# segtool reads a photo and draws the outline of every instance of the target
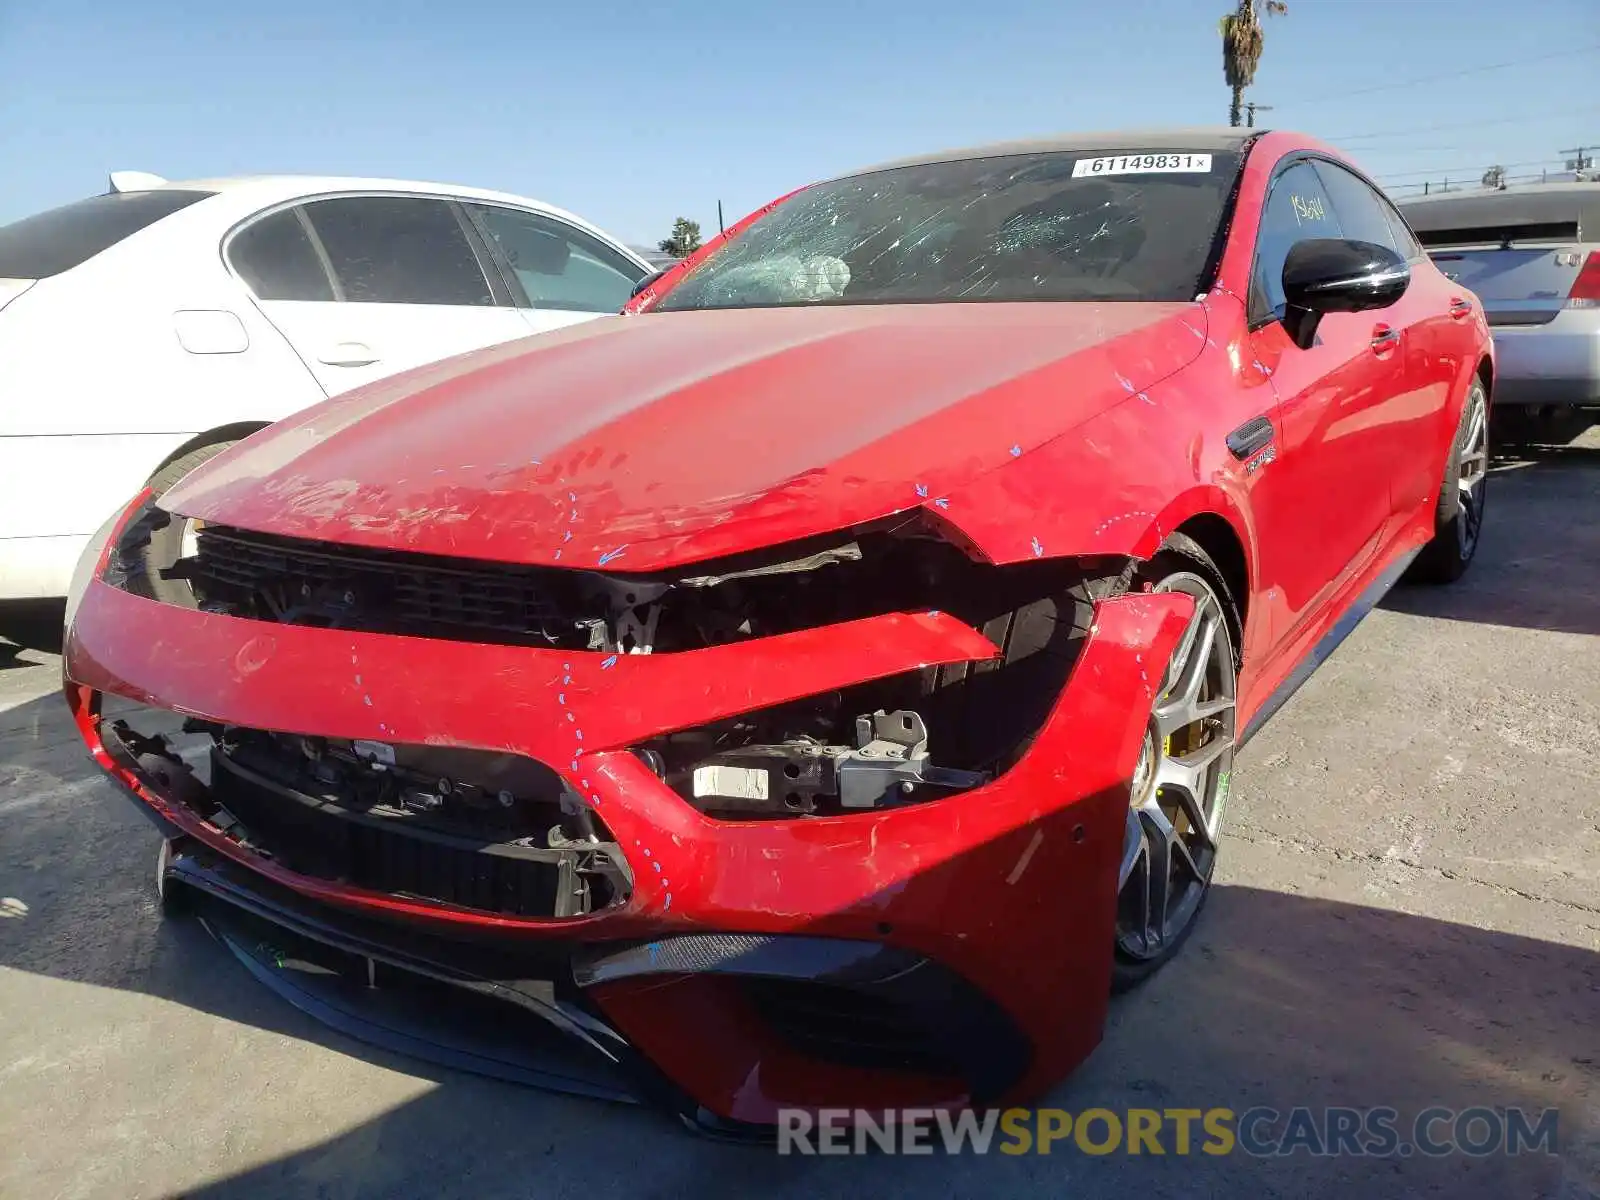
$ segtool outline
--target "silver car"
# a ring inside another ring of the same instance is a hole
[[[1518,440],[1566,441],[1588,426],[1600,407],[1600,181],[1532,184],[1493,190],[1442,193],[1403,202],[1403,213],[1434,261],[1446,275],[1477,295],[1494,334],[1497,362],[1494,398],[1508,435]]]

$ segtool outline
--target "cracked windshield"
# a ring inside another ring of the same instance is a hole
[[[1195,295],[1238,165],[1232,154],[1136,154],[1107,150],[978,158],[900,167],[839,179],[806,190],[765,215],[663,298],[656,311],[844,303],[853,304],[976,301],[1184,301]]]

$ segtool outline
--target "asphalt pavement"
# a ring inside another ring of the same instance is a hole
[[[1046,1155],[798,1157],[704,1142],[648,1111],[554,1096],[417,1063],[335,1035],[263,990],[194,923],[159,919],[152,885],[156,834],[87,764],[58,695],[59,661],[50,650],[60,611],[0,614],[0,1198],[535,1197],[817,1196],[1476,1197],[1577,1200],[1600,1195],[1600,505],[1600,430],[1578,446],[1499,465],[1491,478],[1489,523],[1477,564],[1455,588],[1398,588],[1239,757],[1219,881],[1202,924],[1180,960],[1114,1007],[1103,1046],[1044,1103],[1066,1109],[1356,1107],[1559,1110],[1557,1153],[1342,1156],[1225,1154],[1086,1154],[1065,1140]]]

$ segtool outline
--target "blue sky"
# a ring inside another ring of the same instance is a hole
[[[1122,3],[814,0],[776,4],[659,0],[649,4],[409,0],[266,0],[0,0],[0,222],[103,189],[109,169],[145,169],[173,178],[274,171],[389,175],[467,183],[527,194],[576,210],[629,241],[656,241],[680,213],[714,231],[719,197],[730,220],[803,182],[906,153],[1056,131],[1226,122],[1217,21],[1228,0],[1126,0]],[[1387,183],[1476,174],[1493,161],[1532,171],[1564,147],[1600,143],[1600,13],[1594,0],[1291,0],[1291,13],[1268,24],[1265,58],[1251,97],[1275,108],[1260,121],[1338,140]],[[1507,61],[1518,65],[1428,82],[1413,81]]]

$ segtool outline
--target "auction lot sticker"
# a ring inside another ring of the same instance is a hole
[[[1076,160],[1072,174],[1073,178],[1150,173],[1206,173],[1212,169],[1212,156],[1208,154],[1176,153],[1155,153],[1091,158]]]

